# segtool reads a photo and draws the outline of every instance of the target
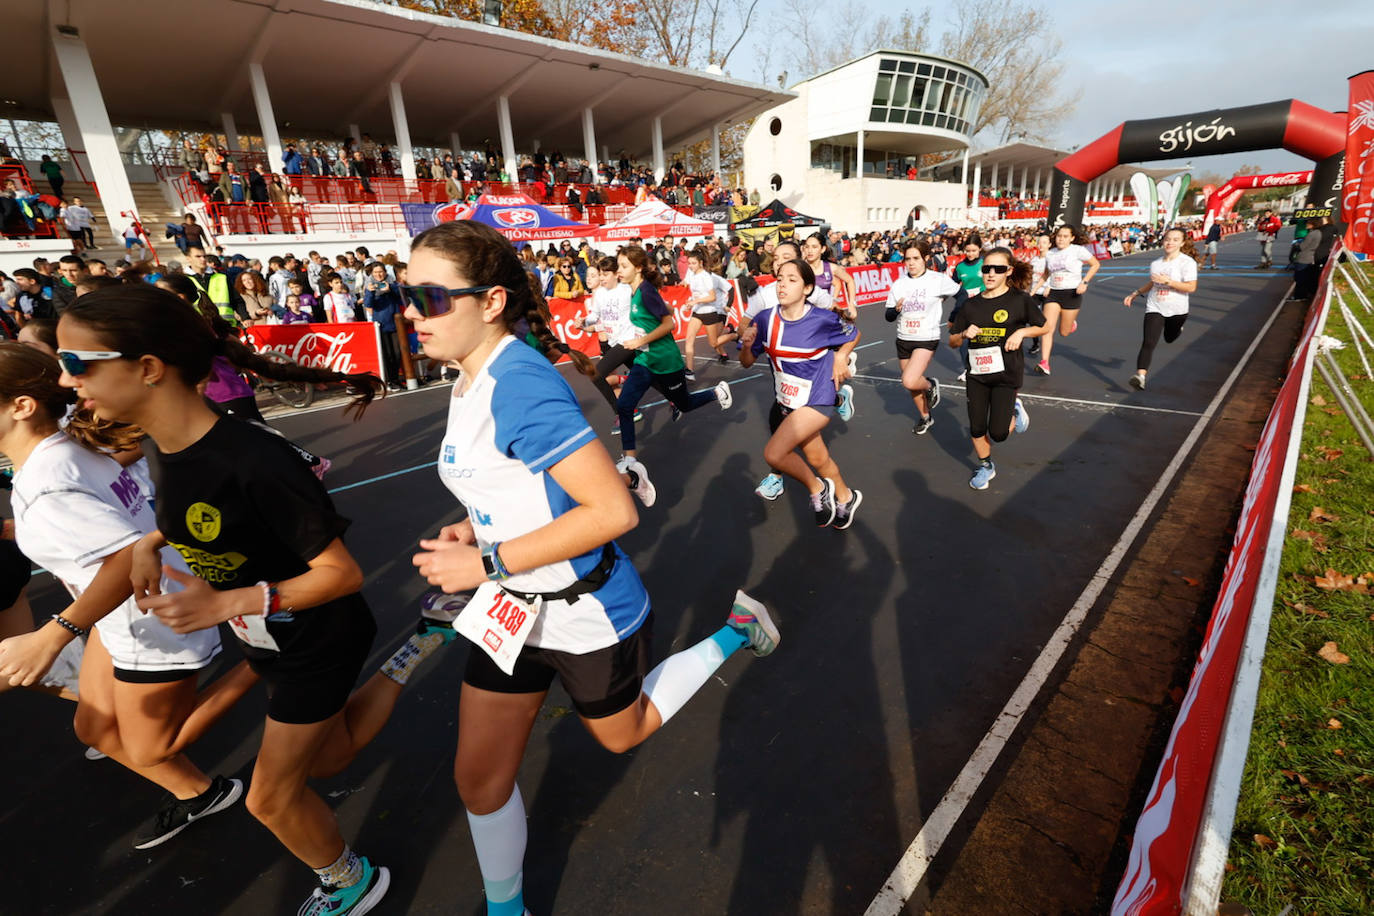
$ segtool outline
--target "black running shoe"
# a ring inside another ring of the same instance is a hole
[[[852,523],[857,510],[862,500],[862,492],[856,489],[851,489],[851,498],[847,503],[837,504],[833,527],[843,530],[848,528]]]
[[[820,493],[812,494],[810,500],[818,527],[825,527],[830,525],[834,519],[836,511],[835,496],[835,486],[829,478],[821,478],[822,488]]]
[[[232,806],[243,795],[243,782],[237,779],[230,779],[217,775],[213,779],[210,787],[199,796],[185,800],[171,799],[136,836],[134,848],[143,849],[155,847],[173,838],[193,822]]]
[[[941,403],[941,392],[939,380],[932,377],[928,377],[929,388],[927,394],[928,407],[931,411]]]
[[[913,428],[912,432],[917,435],[923,435],[927,433],[933,425],[934,420],[932,415],[925,415],[919,419]]]

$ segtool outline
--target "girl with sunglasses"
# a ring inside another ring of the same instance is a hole
[[[807,297],[814,289],[815,277],[807,263],[794,259],[776,268],[777,306],[764,309],[741,333],[741,366],[748,368],[766,351],[774,377],[775,401],[769,415],[771,436],[764,450],[764,459],[777,472],[797,480],[807,488],[817,525],[848,529],[862,500],[862,492],[848,488],[820,435],[836,408],[837,388],[850,376],[849,358],[861,336],[852,324],[842,322],[837,312],[810,304]]]
[[[457,220],[423,232],[412,242],[410,272],[417,283],[447,291],[449,306],[426,314],[413,307],[408,311],[428,357],[457,363],[463,372],[454,387],[439,463],[440,479],[468,511],[466,519],[421,542],[414,562],[427,581],[449,592],[479,589],[455,626],[473,641],[461,691],[455,781],[467,812],[491,916],[517,916],[525,912],[522,891],[527,818],[516,778],[526,744],[552,680],[560,678],[586,728],[606,749],[622,754],[660,729],[709,679],[729,655],[748,646],[760,657],[773,651],[780,637],[767,609],[739,591],[727,623],[705,640],[649,669],[652,616],[649,598],[632,563],[613,541],[638,522],[633,501],[620,483],[609,455],[588,426],[567,383],[550,364],[517,341],[522,321],[540,336],[550,335],[537,289],[530,285],[508,241],[488,226]]]
[[[968,343],[969,363],[966,386],[971,438],[979,463],[970,480],[970,488],[984,490],[996,475],[989,439],[1001,443],[1014,430],[1019,433],[1026,431],[1030,420],[1017,394],[1023,382],[1024,364],[1022,345],[1026,339],[1048,334],[1051,330],[1037,303],[1025,290],[1031,279],[1031,265],[1016,259],[1008,248],[993,248],[983,256],[981,270],[983,291],[969,298],[951,321],[949,344],[955,350]]]
[[[1061,225],[1054,230],[1053,246],[1046,254],[1045,277],[1040,286],[1031,292],[1048,291],[1043,309],[1047,330],[1041,342],[1041,359],[1035,368],[1043,375],[1051,375],[1050,360],[1054,344],[1054,334],[1057,327],[1060,336],[1066,337],[1077,331],[1077,318],[1087,287],[1100,268],[1100,263],[1082,243],[1083,239],[1078,229],[1070,225]]]
[[[931,246],[924,240],[911,239],[902,246],[906,273],[894,281],[889,291],[885,312],[886,321],[898,323],[896,345],[903,386],[910,392],[919,416],[912,432],[918,435],[926,434],[933,424],[933,409],[940,401],[939,380],[925,375],[938,345],[944,298],[953,298],[956,311],[967,301],[967,292],[952,277],[926,268]]]
[[[337,773],[381,730],[418,662],[457,636],[450,625],[461,602],[427,596],[416,633],[357,692],[352,689],[377,629],[360,591],[364,576],[341,539],[350,522],[337,514],[328,494],[288,442],[267,429],[213,411],[197,390],[226,346],[194,309],[169,292],[141,284],[88,293],[66,310],[58,329],[64,383],[92,405],[101,418],[137,425],[147,433],[144,447],[157,491],[156,528],[134,544],[129,574],[138,606],[178,634],[198,633],[228,622],[250,667],[268,686],[267,715],[246,806],[299,859],[315,871],[321,883],[299,911],[304,916],[366,913],[386,894],[390,872],[356,855],[345,843],[330,809],[306,781]],[[315,382],[343,382],[355,396],[349,411],[360,411],[383,389],[377,377],[299,368]],[[193,576],[162,562],[162,549],[169,545],[183,557]],[[163,575],[181,587],[163,589]]]
[[[230,807],[242,796],[242,781],[206,775],[182,753],[258,679],[242,664],[197,695],[197,677],[221,650],[215,629],[183,634],[140,612],[131,593],[130,570],[136,544],[156,526],[149,496],[132,473],[98,449],[117,449],[125,443],[107,437],[112,425],[73,421],[65,432],[60,428],[75,397],[55,359],[33,347],[0,342],[0,450],[14,462],[13,501],[17,546],[51,572],[74,597],[72,603],[37,630],[0,642],[0,677],[13,687],[43,682],[58,661],[86,642],[81,660],[74,725],[79,739],[168,792],[168,798],[152,820],[135,835],[135,848],[150,848],[169,840],[193,822]],[[179,575],[188,568],[173,551],[164,551],[160,560]]]

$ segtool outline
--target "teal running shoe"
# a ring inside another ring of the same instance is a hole
[[[390,879],[389,870],[385,867],[376,867],[365,857],[359,857],[363,868],[363,877],[355,884],[346,888],[317,887],[299,910],[297,916],[359,916],[372,910],[382,899],[389,888]]]
[[[763,657],[772,653],[780,641],[780,633],[766,606],[746,594],[741,590],[737,590],[732,610],[727,620],[727,624],[744,635],[749,639],[751,649],[757,657]]]

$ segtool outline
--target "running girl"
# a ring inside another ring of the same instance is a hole
[[[817,525],[846,529],[851,525],[863,494],[847,486],[820,435],[835,410],[837,388],[852,374],[847,361],[861,337],[854,325],[842,323],[837,313],[808,303],[807,298],[814,288],[815,276],[804,261],[787,261],[776,270],[778,306],[762,311],[741,334],[741,366],[748,368],[766,351],[774,377],[775,401],[768,418],[772,435],[764,449],[764,458],[773,469],[802,483],[808,490]]]
[[[687,391],[683,357],[672,336],[675,318],[658,291],[659,275],[642,248],[630,246],[623,249],[617,257],[617,275],[631,290],[629,320],[638,335],[624,342],[625,350],[638,351],[624,380],[618,402],[623,456],[618,466],[623,474],[634,471],[629,477],[637,495],[653,500],[653,490],[642,464],[636,460],[634,417],[639,402],[651,386],[669,400],[674,419],[715,400],[723,411],[732,405],[729,383],[722,381],[710,390]]]
[[[1024,359],[1021,347],[1025,339],[1050,332],[1048,324],[1034,299],[1024,291],[1030,280],[1031,265],[1015,259],[1010,249],[996,247],[984,255],[981,270],[984,288],[980,294],[969,298],[952,323],[949,345],[956,349],[968,342],[970,363],[966,386],[970,433],[979,464],[970,480],[970,488],[984,490],[996,475],[989,440],[1001,443],[1012,431],[1025,432],[1030,420],[1017,394],[1023,380]]]
[[[467,813],[491,916],[519,916],[525,912],[522,891],[527,819],[516,776],[533,726],[553,678],[560,678],[589,733],[608,750],[622,754],[660,729],[709,679],[729,655],[747,646],[762,657],[775,649],[780,635],[765,607],[739,591],[727,623],[707,639],[649,669],[652,617],[649,598],[632,564],[612,540],[637,524],[636,511],[606,451],[589,428],[568,385],[548,363],[517,343],[512,330],[539,307],[510,243],[488,226],[457,220],[423,232],[412,243],[410,269],[415,285],[408,310],[427,356],[460,365],[439,460],[440,479],[465,507],[469,517],[421,543],[414,562],[427,581],[449,592],[478,588],[468,612],[455,624],[476,643],[470,651],[460,701],[455,781]]]
[[[631,291],[629,285],[619,281],[617,259],[610,257],[601,257],[596,266],[598,284],[588,301],[586,325],[597,328],[602,346],[602,355],[596,366],[596,377],[610,388],[613,408],[617,414],[612,432],[617,435],[621,431],[617,400],[624,377],[615,372],[632,363],[636,354],[634,350],[626,348],[625,343],[638,335],[637,329],[629,320]],[[643,412],[637,409],[634,414],[636,423],[643,418]]]
[[[686,279],[691,295],[688,304],[693,308],[684,339],[688,380],[694,380],[695,345],[698,332],[705,327],[709,343],[721,365],[729,361],[724,345],[737,340],[737,335],[729,330],[725,323],[725,309],[730,285],[715,272],[714,256],[703,246],[698,246],[688,256],[688,275]]]
[[[1047,329],[1041,340],[1041,359],[1036,368],[1042,375],[1051,375],[1050,364],[1056,327],[1061,336],[1067,337],[1077,330],[1077,318],[1086,288],[1100,268],[1100,263],[1082,243],[1083,239],[1075,226],[1061,225],[1055,230],[1053,238],[1054,246],[1046,254],[1046,277],[1041,287],[1033,288],[1031,292],[1038,293],[1048,290],[1043,312]],[[1084,275],[1084,264],[1088,271]]]
[[[829,248],[820,234],[816,233],[806,239],[801,247],[801,254],[815,277],[815,291],[812,297],[814,304],[833,309],[840,313],[846,321],[852,322],[857,320],[855,283],[850,274],[842,267],[831,263]],[[841,291],[845,307],[840,309]],[[839,288],[834,287],[836,282],[840,284]]]
[[[390,873],[355,854],[345,843],[330,808],[307,786],[307,779],[338,773],[384,725],[405,683],[419,661],[457,636],[450,625],[459,601],[426,599],[418,631],[357,691],[349,695],[377,629],[360,592],[364,576],[341,539],[349,521],[338,515],[327,493],[290,444],[269,430],[213,411],[196,390],[227,341],[216,337],[199,313],[168,292],[141,283],[88,293],[66,310],[58,329],[64,383],[93,404],[100,418],[133,424],[147,432],[144,447],[157,491],[156,528],[134,544],[130,576],[138,606],[179,634],[198,633],[228,621],[250,666],[268,687],[267,717],[246,803],[249,810],[299,859],[316,871],[321,883],[300,910],[302,915],[367,913],[386,892]],[[382,389],[377,377],[303,369],[317,382],[344,382],[355,395],[351,409],[360,410]],[[162,562],[161,550],[174,546],[195,576]],[[160,587],[164,574],[182,587],[174,592]]]
[[[966,291],[949,276],[927,269],[930,247],[928,241],[911,239],[904,244],[903,251],[906,274],[894,281],[887,298],[885,317],[888,322],[898,322],[896,344],[903,386],[910,392],[918,413],[918,419],[912,431],[919,436],[927,433],[933,424],[933,409],[940,401],[939,381],[925,374],[940,340],[944,298],[953,297],[955,310],[959,309],[967,299]]]
[[[134,546],[156,526],[148,496],[132,474],[111,458],[81,444],[58,427],[75,397],[60,384],[63,371],[52,357],[20,343],[0,343],[0,399],[5,409],[0,424],[0,450],[15,463],[13,498],[16,541],[25,554],[52,572],[73,596],[73,602],[36,631],[0,642],[0,675],[12,686],[30,686],[46,678],[56,662],[84,637],[74,726],[79,739],[167,791],[168,800],[135,838],[135,848],[150,848],[169,840],[193,822],[230,807],[242,796],[242,781],[207,775],[181,753],[258,680],[243,664],[197,696],[197,676],[220,651],[219,633],[212,629],[180,634],[138,610],[129,581]],[[168,550],[161,558],[169,570],[187,573],[181,559]]]
[[[1201,259],[1181,228],[1169,228],[1163,237],[1164,256],[1153,261],[1150,268],[1150,283],[1138,290],[1134,290],[1123,299],[1125,306],[1129,308],[1136,297],[1142,294],[1147,296],[1141,346],[1137,358],[1137,371],[1129,380],[1130,386],[1140,391],[1144,389],[1154,350],[1162,333],[1165,343],[1172,343],[1179,337],[1188,314],[1190,294],[1196,291],[1198,270]]]

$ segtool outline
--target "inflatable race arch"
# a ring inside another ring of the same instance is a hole
[[[1308,198],[1309,206],[1338,208],[1342,181],[1346,133],[1345,117],[1295,100],[1287,100],[1240,108],[1220,109],[1172,117],[1124,122],[1107,134],[1056,163],[1050,190],[1049,223],[1082,224],[1088,183],[1123,162],[1151,161],[1279,148],[1304,156],[1316,162]]]
[[[1209,195],[1203,229],[1203,233],[1207,232],[1216,220],[1225,218],[1231,211],[1246,191],[1278,187],[1298,186],[1312,183],[1313,172],[1309,170],[1304,172],[1295,172],[1264,175],[1235,175]]]

